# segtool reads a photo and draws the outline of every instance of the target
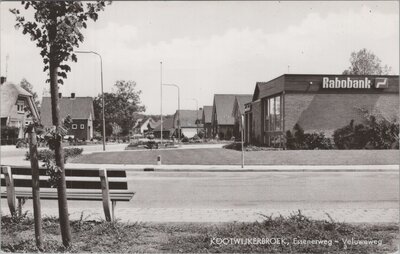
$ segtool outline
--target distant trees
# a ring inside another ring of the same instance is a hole
[[[387,75],[391,72],[391,68],[386,65],[383,66],[380,59],[372,52],[364,48],[356,52],[352,52],[350,59],[350,67],[346,70],[342,71],[344,75]]]
[[[106,125],[116,126],[117,125],[121,128],[118,133],[122,135],[128,135],[131,128],[139,117],[139,113],[144,111],[145,107],[141,104],[140,97],[141,91],[136,89],[136,82],[120,80],[115,83],[113,91],[110,93],[104,93],[105,101],[105,115]],[[102,132],[102,98],[100,93],[94,100],[94,115],[95,113],[94,127],[97,132]],[[115,133],[115,128],[112,128],[112,133]],[[106,134],[110,134],[106,129]]]

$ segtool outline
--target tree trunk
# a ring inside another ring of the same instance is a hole
[[[43,252],[42,231],[41,209],[40,200],[40,193],[39,170],[37,150],[37,138],[34,127],[28,134],[29,136],[29,144],[30,160],[32,171],[32,190],[34,215],[35,229],[35,233],[36,245],[39,250]]]
[[[56,164],[60,169],[57,186],[58,197],[59,215],[61,232],[63,244],[65,247],[69,247],[71,243],[71,235],[68,214],[68,210],[66,192],[66,187],[64,165],[64,155],[62,147],[62,138],[60,135],[55,142],[55,158]],[[50,64],[49,68],[50,74],[51,105],[52,109],[52,120],[53,124],[56,128],[58,130],[61,125],[60,113],[58,91],[58,82],[57,84],[58,76],[58,64],[54,60],[50,59]],[[50,55],[52,55],[52,51],[50,48]]]

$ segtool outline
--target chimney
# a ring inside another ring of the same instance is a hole
[[[58,93],[60,99],[61,97],[62,99],[62,93]]]
[[[69,98],[74,99],[75,99],[75,93],[71,93],[71,97]]]
[[[2,84],[6,82],[6,77],[2,76],[1,76],[0,80],[1,78],[1,83],[0,84]]]

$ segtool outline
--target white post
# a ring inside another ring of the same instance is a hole
[[[241,167],[244,168],[244,139],[243,141],[244,137],[244,116],[242,113],[241,118],[241,140],[242,156],[242,162]]]
[[[162,106],[162,91],[163,93],[162,88],[162,60],[160,63],[160,100],[161,104],[160,108],[161,124],[161,146],[163,143],[163,122],[162,113],[163,115]]]

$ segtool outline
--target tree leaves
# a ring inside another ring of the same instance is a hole
[[[127,134],[135,122],[137,117],[137,113],[144,111],[145,107],[141,105],[140,96],[141,91],[136,89],[136,83],[133,81],[125,81],[121,80],[116,82],[112,93],[104,93],[105,101],[105,114],[106,122],[111,123],[115,123],[119,125],[122,129],[122,135]],[[94,125],[95,129],[101,132],[102,122],[102,98],[100,94],[99,96],[94,99],[94,112],[95,116]]]
[[[350,60],[351,66],[347,70],[343,71],[343,75],[388,75],[391,71],[391,67],[381,65],[381,61],[372,51],[368,51],[365,47],[357,52],[352,52]]]
[[[105,5],[105,1],[98,1],[94,3],[86,3],[78,1],[22,1],[21,3],[25,10],[32,9],[35,11],[34,16],[34,20],[26,21],[20,10],[15,8],[8,10],[16,16],[16,22],[15,29],[22,28],[22,33],[29,35],[31,40],[36,42],[37,47],[41,48],[40,54],[45,65],[43,70],[45,72],[49,70],[49,63],[51,58],[53,64],[59,65],[62,71],[57,74],[62,78],[58,80],[58,84],[64,84],[62,80],[67,78],[66,73],[72,70],[65,62],[70,60],[77,63],[77,58],[73,51],[85,39],[80,29],[87,29],[87,24],[85,21],[89,18],[95,21],[98,19],[98,12],[104,10]]]

